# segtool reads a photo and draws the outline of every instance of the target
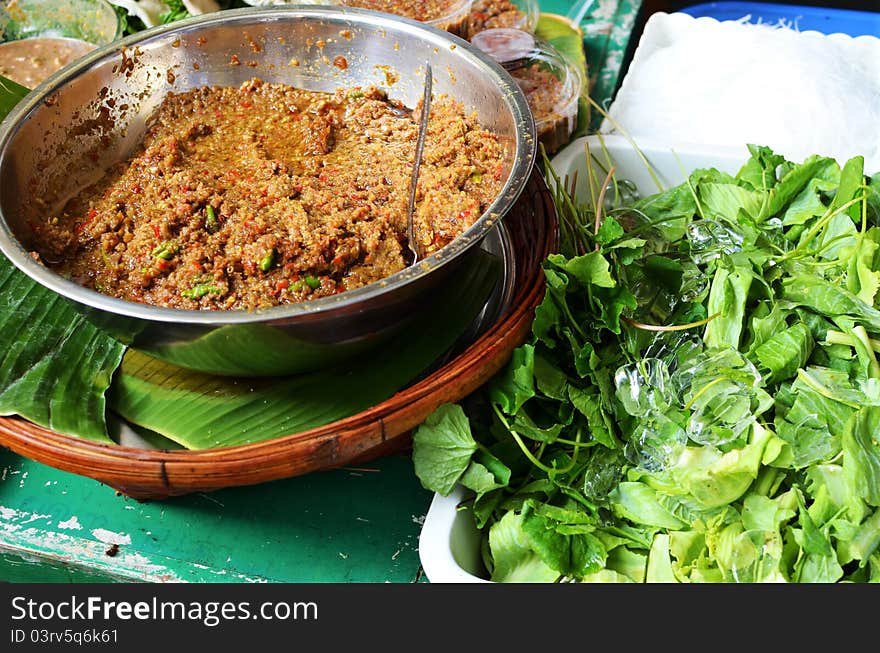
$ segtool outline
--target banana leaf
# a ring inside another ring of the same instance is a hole
[[[355,414],[387,399],[436,365],[444,353],[454,347],[460,335],[477,317],[500,277],[501,263],[496,257],[480,251],[481,262],[462,284],[449,284],[432,299],[431,308],[415,318],[401,335],[396,336],[389,344],[365,353],[352,362],[318,372],[274,378],[231,378],[188,371],[133,350],[128,351],[108,393],[108,399],[113,410],[130,423],[154,432],[188,449],[201,449],[253,443],[318,427]]]
[[[29,89],[5,77],[0,76],[0,121],[4,118],[20,100],[28,94]]]
[[[15,268],[4,256],[0,256],[0,415],[19,415],[37,424],[55,431],[110,443],[105,418],[105,392],[126,348],[83,320],[63,298],[35,283]]]
[[[582,30],[565,17],[548,13],[541,13],[535,31],[536,35],[553,45],[581,71],[585,84],[578,102],[578,111],[577,124],[570,138],[573,139],[586,134],[589,130],[591,115],[591,105],[589,101],[589,71],[584,48],[584,36]]]

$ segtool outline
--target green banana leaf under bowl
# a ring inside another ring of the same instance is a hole
[[[479,264],[478,245],[512,207],[528,182],[536,157],[535,125],[526,100],[516,83],[494,61],[462,39],[415,21],[363,10],[317,6],[233,9],[204,15],[147,30],[99,48],[53,75],[24,98],[0,125],[0,251],[32,279],[72,302],[88,319],[129,346],[179,366],[208,373],[235,376],[277,376],[322,368],[373,348],[399,333],[416,313],[430,309],[432,294],[447,283],[467,283],[470,269]],[[146,133],[149,116],[169,91],[181,92],[207,85],[237,86],[254,77],[329,93],[340,87],[374,85],[413,108],[422,95],[424,61],[430,61],[434,70],[434,93],[454,96],[507,146],[500,194],[483,215],[456,240],[421,262],[372,284],[328,297],[256,311],[195,311],[165,308],[121,300],[90,290],[57,274],[29,256],[30,225],[47,206],[57,206],[131,152]],[[333,65],[338,55],[345,58],[347,66]]]

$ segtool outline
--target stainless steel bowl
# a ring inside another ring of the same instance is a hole
[[[297,372],[324,366],[379,343],[393,335],[419,310],[429,310],[432,291],[445,282],[467,283],[468,265],[478,265],[478,245],[512,206],[527,182],[536,156],[535,124],[522,91],[502,68],[464,40],[416,21],[357,9],[319,6],[234,9],[200,16],[139,33],[98,49],[50,78],[25,97],[0,126],[0,249],[19,269],[44,286],[72,301],[87,317],[133,347],[182,366],[218,374],[265,376]],[[430,60],[434,71],[434,91],[456,97],[508,145],[501,194],[478,221],[456,240],[419,264],[367,286],[330,297],[258,311],[187,311],[134,303],[102,295],[64,278],[29,257],[30,224],[95,179],[107,166],[128,156],[145,134],[147,121],[168,91],[183,91],[206,85],[237,85],[254,77],[330,92],[341,86],[374,84],[413,107],[421,95],[424,61]],[[340,54],[348,63],[343,69],[332,62]]]

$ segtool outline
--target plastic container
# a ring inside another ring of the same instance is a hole
[[[461,507],[468,498],[468,490],[458,485],[448,496],[435,494],[427,512],[419,540],[420,563],[430,583],[481,583],[490,582],[481,553],[483,535],[477,529],[471,511]],[[577,174],[579,179],[588,179],[586,148],[588,144],[592,155],[605,163],[603,145],[619,179],[628,179],[634,183],[640,195],[645,196],[655,193],[659,190],[635,148],[621,135],[591,135],[574,139],[551,160],[551,164],[561,179]],[[734,175],[748,159],[749,155],[746,145],[741,148],[691,147],[675,149],[668,146],[639,142],[639,149],[653,168],[661,185],[667,188],[682,183],[692,169],[713,167]],[[588,184],[582,183],[577,185],[579,200],[588,201]],[[608,173],[597,166],[594,174],[601,179]]]
[[[463,38],[467,38],[469,16],[473,0],[332,0],[330,4],[340,5],[388,13],[420,21],[449,32]]]
[[[679,11],[695,17],[710,17],[721,21],[746,19],[746,22],[766,24],[787,24],[800,31],[813,30],[826,34],[841,33],[853,36],[869,35],[880,36],[880,13],[827,7],[820,7],[754,2],[731,2],[702,3],[683,8]]]
[[[57,37],[78,39],[98,46],[108,44],[122,36],[122,24],[113,6],[105,0],[21,0],[5,0],[0,6],[0,40],[7,41],[40,37]]]
[[[470,37],[487,29],[498,28],[514,28],[534,33],[540,16],[540,7],[537,0],[473,0],[470,15],[468,33]]]
[[[568,143],[577,124],[578,112],[578,102],[586,82],[579,68],[550,43],[524,30],[509,28],[491,28],[471,36],[471,43],[490,55],[508,71],[524,91],[535,120],[538,138],[550,155]]]

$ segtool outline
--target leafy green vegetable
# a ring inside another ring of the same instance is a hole
[[[182,1],[183,0],[162,0],[168,6],[168,10],[159,16],[163,25],[169,23],[191,16]]]
[[[446,405],[429,416],[418,433],[419,447],[421,454],[416,464],[416,473],[428,483],[444,494],[448,494],[465,473],[470,464],[471,456],[477,448],[476,443],[471,435],[469,423],[462,409],[456,405]]]
[[[880,582],[880,317],[880,201],[878,175],[865,176],[862,156],[843,163],[817,155],[795,164],[766,147],[750,145],[748,158],[735,176],[711,168],[692,171],[684,183],[637,200],[620,191],[600,210],[577,202],[544,160],[561,218],[561,251],[544,261],[545,297],[535,312],[531,336],[467,409],[444,405],[438,415],[456,414],[454,433],[445,421],[430,421],[415,431],[415,470],[426,488],[446,494],[457,483],[471,491],[468,507],[484,537],[483,556],[492,581],[502,582]],[[505,473],[490,473],[483,463],[490,455]],[[442,453],[462,441],[453,460]]]

